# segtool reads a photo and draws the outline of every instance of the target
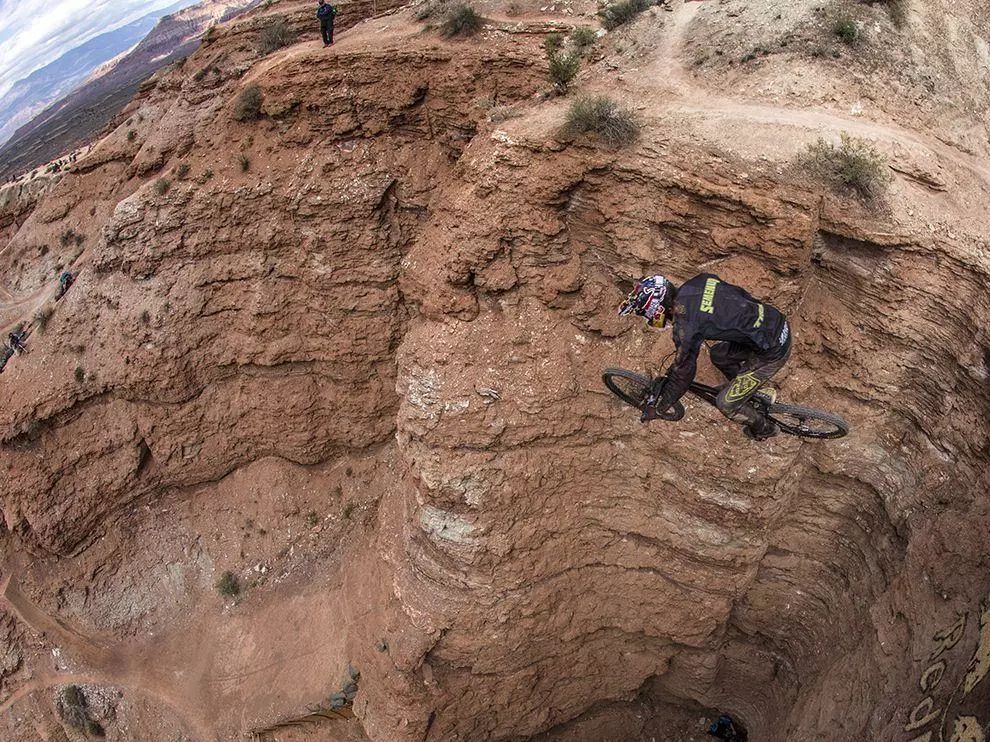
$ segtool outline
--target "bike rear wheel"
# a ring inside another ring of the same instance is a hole
[[[849,432],[849,425],[842,417],[817,409],[779,403],[775,403],[769,407],[768,412],[764,413],[768,419],[772,421],[785,433],[805,438],[818,439],[835,439],[843,437]]]
[[[602,379],[607,388],[611,391],[625,403],[641,411],[645,402],[650,393],[654,380],[647,376],[623,369],[615,368],[608,368],[603,371]],[[680,402],[676,402],[667,412],[659,414],[659,418],[670,421],[680,420],[685,414],[684,407]]]

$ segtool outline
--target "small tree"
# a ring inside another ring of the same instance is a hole
[[[243,122],[257,120],[261,114],[261,109],[263,102],[263,94],[258,86],[252,84],[245,88],[239,95],[235,102],[234,109],[234,118],[239,121]]]
[[[548,70],[550,79],[556,91],[561,94],[565,93],[580,69],[580,55],[576,50],[568,54],[564,54],[560,52],[555,52],[548,57],[549,66]]]

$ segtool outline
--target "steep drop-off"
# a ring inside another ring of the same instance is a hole
[[[282,1],[247,15],[131,104],[130,117],[43,195],[0,252],[5,300],[46,300],[55,265],[73,260],[80,278],[0,379],[4,610],[0,626],[1,724],[12,740],[54,735],[63,725],[55,701],[67,683],[84,687],[93,714],[116,739],[234,739],[252,730],[270,738],[410,740],[703,738],[704,720],[725,709],[746,723],[752,740],[949,739],[990,723],[990,572],[987,568],[988,343],[986,164],[913,123],[732,94],[692,70],[691,41],[717,21],[711,3],[652,10],[597,42],[578,86],[611,92],[639,115],[641,138],[623,150],[558,135],[569,101],[547,98],[542,39],[548,30],[592,23],[592,5],[508,15],[491,6],[478,36],[448,41],[414,21],[414,9],[386,12],[345,31],[329,51],[314,39],[309,4]],[[643,426],[600,385],[602,367],[656,368],[671,339],[614,316],[631,279],[655,268],[679,279],[710,269],[780,306],[792,319],[796,345],[780,386],[788,399],[840,412],[854,428],[841,442],[749,441],[710,408],[692,402],[682,423]],[[897,176],[880,210],[825,191],[788,165],[807,142],[846,130],[874,139]],[[302,42],[258,59],[252,40],[278,14],[310,33]],[[310,713],[344,685],[357,670],[357,696],[342,718]],[[260,121],[235,120],[236,98],[250,84],[264,92]],[[875,24],[909,46],[913,30],[895,30],[877,6]],[[213,588],[226,570],[242,585],[236,599]],[[349,22],[384,8],[354,3]]]

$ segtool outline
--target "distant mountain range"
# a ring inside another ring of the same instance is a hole
[[[150,32],[161,17],[191,4],[196,0],[179,0],[170,6],[156,11],[125,25],[97,36],[70,50],[54,61],[18,81],[0,101],[0,145],[7,141],[17,128],[28,122],[48,106],[70,92],[100,66],[125,52],[139,42]]]
[[[199,3],[161,17],[167,8],[126,26],[139,29],[116,35],[122,28],[95,38],[17,83],[0,105],[0,122],[6,114],[10,123],[16,115],[5,113],[16,105],[8,99],[18,88],[34,78],[31,87],[38,101],[46,94],[48,107],[15,130],[0,150],[0,180],[50,161],[90,140],[101,131],[132,98],[143,81],[160,68],[190,53],[198,47],[203,33],[212,24],[226,20],[258,4],[262,0],[203,0]],[[150,31],[135,37],[141,26],[150,22]],[[171,9],[187,6],[189,0],[179,0]],[[21,108],[32,109],[28,98],[22,98]],[[101,50],[91,45],[99,39],[104,39]],[[37,103],[31,113],[37,113]]]

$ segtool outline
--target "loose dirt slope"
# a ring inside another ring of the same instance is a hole
[[[56,267],[74,261],[81,278],[0,377],[6,612],[0,624],[4,735],[13,739],[60,738],[56,700],[66,683],[82,684],[92,714],[114,739],[237,739],[250,732],[271,739],[701,739],[713,712],[728,710],[746,723],[752,740],[969,739],[990,722],[987,525],[988,429],[987,167],[974,143],[987,101],[950,88],[933,111],[906,116],[884,49],[967,61],[986,47],[978,18],[943,47],[914,5],[899,29],[881,6],[830,6],[857,15],[871,31],[846,66],[789,42],[794,74],[776,60],[697,61],[708,39],[760,28],[813,29],[810,3],[673,3],[603,37],[588,54],[577,87],[608,92],[639,115],[641,138],[622,150],[558,136],[569,100],[548,98],[542,38],[549,29],[595,24],[591,4],[481,9],[488,20],[476,37],[447,41],[414,20],[415,10],[342,4],[341,22],[349,27],[329,51],[315,38],[310,4],[281,1],[249,14],[134,102],[126,122],[32,204],[11,198],[8,241],[0,252],[5,320],[32,319],[22,308],[51,291]],[[691,402],[684,422],[644,427],[603,390],[602,367],[655,368],[671,341],[614,316],[631,278],[658,269],[681,280],[704,268],[747,286],[789,313],[797,344],[781,385],[788,399],[835,410],[853,423],[850,437],[834,443],[750,442],[712,410]],[[846,131],[871,140],[888,158],[894,178],[883,206],[824,191],[790,164],[807,143]],[[861,97],[845,74],[870,59],[871,110],[801,93],[807,79]],[[299,43],[259,59],[253,40],[279,14],[307,33]],[[236,120],[237,96],[252,84],[264,93],[259,120]],[[356,697],[340,719],[327,710],[358,671]],[[242,586],[236,598],[214,588],[225,570]],[[824,21],[816,44],[835,45]]]

